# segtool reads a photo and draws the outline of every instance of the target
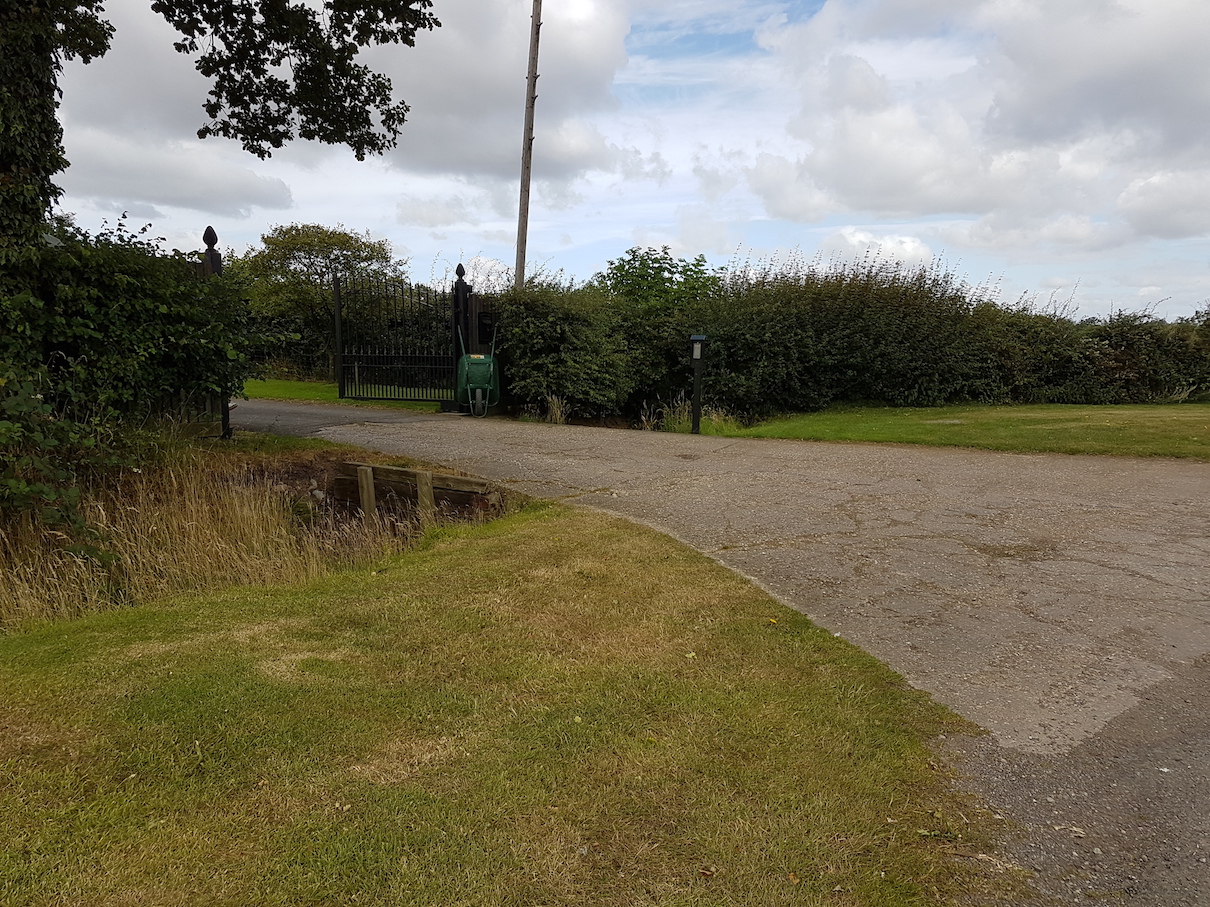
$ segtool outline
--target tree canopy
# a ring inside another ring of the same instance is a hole
[[[311,316],[326,332],[331,322],[330,294],[332,274],[355,274],[383,279],[406,280],[406,262],[394,259],[390,241],[348,231],[338,224],[335,229],[313,224],[277,225],[261,237],[262,247],[228,260],[227,271],[248,283],[248,293],[256,312],[275,315],[290,314]]]
[[[439,21],[428,11],[432,0],[324,0],[321,11],[303,3],[280,0],[154,0],[151,7],[185,36],[173,46],[182,53],[194,53],[205,46],[196,68],[214,83],[203,109],[212,121],[199,130],[198,137],[219,136],[239,140],[246,150],[262,158],[296,137],[349,146],[360,160],[393,147],[409,107],[403,101],[393,102],[391,80],[355,61],[361,47],[390,43],[413,46],[417,31],[439,27]]]
[[[239,256],[229,256],[224,274],[242,286],[254,316],[279,335],[297,335],[297,339],[265,355],[301,374],[327,374],[333,363],[332,334],[332,275],[353,276],[407,282],[406,260],[395,259],[390,241],[346,230],[341,224],[333,228],[312,224],[277,225],[261,237],[261,246]]]
[[[439,27],[428,0],[323,0],[322,4],[297,0],[153,0],[151,6],[183,35],[175,48],[190,55],[201,51],[196,68],[211,80],[212,88],[202,108],[209,119],[199,130],[199,137],[220,136],[238,140],[247,151],[263,158],[295,137],[349,146],[359,159],[393,148],[409,107],[393,99],[391,80],[356,61],[360,49],[385,42],[412,46],[417,32]],[[49,208],[61,193],[53,178],[67,166],[57,114],[59,77],[64,59],[80,58],[86,63],[106,52],[114,29],[103,17],[102,0],[6,0],[0,8],[0,264],[42,233]]]

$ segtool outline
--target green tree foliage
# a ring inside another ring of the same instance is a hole
[[[324,0],[320,11],[312,4],[282,0],[154,0],[151,7],[185,36],[174,48],[188,54],[204,48],[196,68],[214,84],[203,109],[212,121],[199,130],[198,137],[219,136],[239,140],[246,150],[263,158],[295,137],[349,146],[359,159],[393,148],[409,107],[404,102],[393,102],[391,80],[356,62],[357,53],[366,46],[392,43],[413,46],[416,32],[441,25],[429,11],[431,0]]]
[[[48,216],[61,192],[54,179],[67,165],[58,118],[58,79],[65,59],[90,60],[107,52],[113,29],[103,17],[103,0],[2,0],[0,10],[0,512],[35,512],[50,520],[72,519],[71,480],[91,463],[102,463],[114,454],[111,429],[120,415],[163,408],[165,399],[237,392],[248,369],[246,349],[253,336],[233,281],[201,281],[186,256],[161,254],[154,246],[119,230],[91,238]],[[151,6],[182,34],[177,50],[200,54],[197,66],[214,86],[203,107],[210,120],[198,133],[235,139],[262,159],[296,136],[350,147],[359,158],[393,147],[408,106],[392,99],[391,81],[355,61],[360,49],[376,43],[412,44],[417,31],[438,27],[429,0],[305,0],[154,0]]]
[[[703,255],[691,260],[674,258],[668,246],[660,249],[632,247],[584,286],[579,286],[533,277],[521,292],[506,292],[501,298],[499,340],[505,380],[515,401],[543,410],[556,398],[568,414],[581,417],[599,417],[637,410],[647,400],[669,397],[688,370],[683,357],[689,332],[684,329],[702,299],[716,294],[721,286],[719,273],[709,267]]]
[[[658,249],[633,247],[619,258],[609,261],[605,270],[594,277],[593,283],[609,291],[628,309],[644,312],[677,310],[702,298],[716,293],[721,285],[721,276],[718,270],[710,267],[702,254],[692,260],[674,258],[668,245]]]
[[[702,329],[698,322],[704,301],[719,296],[724,275],[710,266],[702,254],[692,259],[674,258],[668,246],[659,249],[634,247],[619,258],[609,261],[605,270],[594,277],[591,284],[611,294],[623,342],[629,356],[631,371],[644,379],[634,381],[633,399],[627,402],[632,409],[651,399],[670,399],[686,383],[688,372],[685,356],[688,336]]]
[[[199,137],[216,135],[239,140],[245,149],[263,158],[296,136],[350,147],[359,159],[393,148],[408,109],[404,102],[393,100],[390,80],[355,61],[359,50],[376,43],[413,44],[417,32],[439,26],[428,0],[324,0],[323,5],[289,0],[154,0],[151,7],[183,34],[175,48],[187,54],[202,51],[196,66],[213,84],[203,108],[210,121],[199,130]],[[67,166],[57,114],[59,77],[64,59],[90,60],[107,52],[113,29],[103,17],[103,0],[5,0],[0,6],[0,257],[34,244],[49,207],[60,194],[53,178]]]
[[[610,296],[597,287],[571,287],[529,279],[523,291],[505,293],[499,302],[500,324],[498,342],[508,389],[516,401],[545,410],[557,399],[568,414],[585,417],[602,416],[620,412],[641,378],[635,371],[625,343],[622,316]]]
[[[229,257],[225,264],[226,274],[244,286],[254,314],[266,329],[277,335],[295,335],[297,339],[264,351],[265,358],[275,361],[275,367],[288,369],[305,375],[330,373],[332,358],[332,277],[338,275],[407,282],[406,260],[395,259],[390,241],[345,230],[342,225],[332,228],[311,224],[279,225],[261,236],[261,245],[240,256]]]
[[[86,63],[108,50],[112,28],[99,15],[103,0],[7,0],[0,8],[0,268],[21,267],[40,234],[49,206],[62,194],[53,178],[67,166],[62,143],[62,130],[57,118],[58,78],[64,59],[80,58]]]

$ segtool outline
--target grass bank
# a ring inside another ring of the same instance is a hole
[[[743,430],[723,423],[719,432],[733,436],[835,441],[854,441],[972,447],[1008,451],[1153,457],[1157,456],[1210,460],[1210,402],[1157,405],[1097,405],[946,406],[931,408],[841,408],[771,420]]]
[[[33,628],[0,641],[0,905],[318,904],[421,905],[941,905],[989,881],[978,855],[988,818],[952,793],[929,754],[927,740],[964,725],[873,659],[774,602],[747,582],[664,536],[602,515],[553,506],[533,508],[489,525],[438,530],[419,550],[306,585],[192,595]]]
[[[366,451],[310,439],[279,438],[240,432],[235,442],[191,442],[165,435],[147,446],[143,467],[115,469],[88,481],[79,509],[92,534],[73,538],[27,517],[6,515],[0,523],[0,632],[32,619],[65,618],[146,601],[183,591],[242,585],[309,581],[351,564],[371,563],[406,546],[419,530],[411,521],[353,519],[325,505],[323,498],[334,463],[366,458]]]

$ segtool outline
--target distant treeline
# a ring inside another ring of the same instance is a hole
[[[1104,404],[1173,401],[1210,393],[1210,310],[1170,323],[1141,312],[1078,320],[1022,302],[1010,306],[996,301],[990,289],[973,287],[940,265],[909,267],[871,257],[852,263],[795,262],[752,268],[711,269],[703,259],[676,259],[666,250],[635,248],[583,286],[535,279],[521,292],[501,295],[501,343],[508,386],[516,402],[541,408],[556,400],[563,410],[583,416],[639,416],[644,408],[670,401],[689,386],[688,337],[707,334],[704,392],[707,402],[749,420],[781,412],[816,410],[839,402],[925,407],[959,402]]]

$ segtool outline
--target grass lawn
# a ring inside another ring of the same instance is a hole
[[[967,727],[872,658],[778,604],[746,582],[667,537],[603,515],[556,506],[536,506],[491,524],[437,531],[419,548],[376,566],[303,585],[178,597],[69,621],[35,625],[0,639],[0,899],[3,905],[561,905],[912,905],[948,903],[973,887],[1010,884],[988,876],[978,855],[990,818],[953,793],[930,756],[927,740]]]
[[[339,399],[337,384],[328,382],[270,379],[268,380],[248,380],[245,384],[244,390],[249,399],[265,399],[292,400],[407,409],[422,412],[438,412],[440,404],[432,402],[392,401],[360,401]]]
[[[1082,406],[1074,405],[1002,406],[951,406],[932,408],[840,408],[768,421],[751,428],[727,431],[734,436],[840,441],[888,442],[948,446],[964,446],[1008,451],[1175,457],[1210,460],[1210,402],[1159,405]]]
[[[733,420],[707,411],[701,424],[703,434],[810,440],[897,443],[968,447],[1021,452],[1177,457],[1210,461],[1210,401],[1180,404],[1092,406],[1070,405],[1031,405],[1009,406],[966,405],[929,408],[848,407],[773,419],[745,429]],[[337,400],[335,384],[274,380],[248,382],[245,389],[249,397],[398,407],[423,411],[437,411],[437,403],[362,403]],[[687,405],[684,417],[676,421],[676,430],[688,431]]]

